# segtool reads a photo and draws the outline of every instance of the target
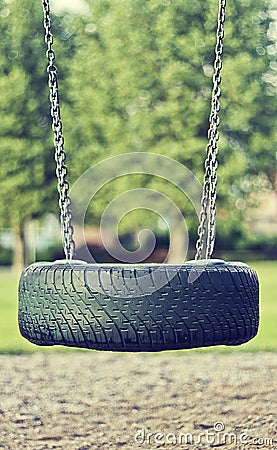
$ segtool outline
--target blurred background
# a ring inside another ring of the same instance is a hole
[[[53,5],[53,28],[60,86],[60,96],[69,171],[68,177],[71,184],[86,170],[102,159],[127,152],[151,152],[168,156],[182,163],[202,181],[210,106],[218,1],[149,0],[54,0]],[[222,89],[217,215],[216,257],[257,263],[261,271],[268,269],[265,276],[271,282],[277,267],[277,196],[277,129],[276,125],[277,61],[277,0],[234,0],[228,1]],[[10,279],[25,266],[36,261],[64,258],[60,240],[59,217],[50,118],[41,2],[37,0],[0,0],[0,136],[0,277],[3,298],[9,297]],[[191,204],[178,189],[166,181],[147,175],[134,175],[118,178],[100,190],[88,210],[86,218],[86,239],[97,262],[114,261],[103,247],[99,230],[100,219],[107,205],[118,195],[127,190],[141,187],[158,190],[170,197],[183,213],[189,232],[189,248],[188,259],[193,258],[199,220]],[[126,215],[119,226],[120,239],[128,249],[136,249],[139,231],[149,227],[156,235],[156,248],[146,261],[164,261],[169,245],[168,229],[156,214],[140,210]],[[78,247],[78,226],[75,239]]]

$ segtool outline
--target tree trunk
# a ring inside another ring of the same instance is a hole
[[[22,223],[21,223],[14,227],[15,237],[13,256],[12,270],[15,272],[20,272],[24,268],[25,260],[25,248],[24,231],[24,227]]]
[[[275,187],[274,185],[275,191],[276,207],[276,214],[277,212],[277,172],[276,170],[275,177]],[[276,154],[276,161],[277,159],[277,152]]]
[[[181,224],[178,220],[174,220],[172,229],[171,242],[170,248],[167,259],[167,263],[170,264],[179,264],[183,262],[186,258],[187,254],[186,255],[187,243],[187,237],[184,232],[184,230]]]

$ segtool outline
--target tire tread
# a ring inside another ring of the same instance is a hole
[[[165,281],[163,286],[159,287],[152,275],[152,267],[127,267],[79,264],[75,266],[57,262],[33,265],[23,272],[19,287],[19,325],[22,335],[30,341],[39,345],[62,345],[103,350],[126,351],[156,351],[219,345],[239,345],[253,338],[257,333],[259,321],[259,288],[256,273],[249,266],[232,263],[226,263],[219,265],[208,265],[199,277],[192,283],[188,283],[188,276],[192,271],[199,272],[199,265],[182,265],[172,277],[172,266],[159,266],[159,274]],[[120,276],[116,283],[112,276],[113,272]],[[140,275],[144,273],[149,274],[148,282]],[[135,294],[135,289],[139,289],[140,295]],[[156,291],[151,293],[155,285]]]

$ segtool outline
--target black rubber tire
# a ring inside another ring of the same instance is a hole
[[[44,346],[61,345],[111,351],[157,351],[183,349],[221,345],[239,345],[246,342],[255,336],[258,330],[259,318],[259,288],[257,276],[254,270],[242,263],[228,263],[218,260],[185,263],[181,266],[163,265],[147,265],[133,266],[88,264],[80,261],[47,263],[37,263],[26,269],[22,274],[19,287],[19,325],[22,335],[33,343]],[[155,270],[156,280],[162,279],[161,285],[153,291],[152,276]],[[188,279],[188,275],[196,277],[193,283]]]

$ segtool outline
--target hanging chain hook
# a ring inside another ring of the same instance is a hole
[[[220,89],[222,66],[224,32],[224,27],[226,12],[226,0],[219,0],[218,26],[217,29],[217,40],[215,50],[215,56],[213,82],[213,87],[211,105],[211,111],[209,121],[208,139],[209,141],[206,150],[205,172],[202,198],[201,203],[200,224],[198,230],[198,240],[196,246],[196,253],[195,260],[203,259],[204,247],[206,251],[205,257],[209,260],[212,256],[215,240],[216,195],[217,177],[218,160],[217,162],[218,150],[218,146],[219,134],[218,129],[220,122],[219,116],[220,106],[219,100],[221,93]]]
[[[45,40],[47,47],[46,53],[48,61],[47,74],[48,72],[48,81],[50,92],[50,98],[52,125],[52,129],[54,134],[55,158],[56,164],[56,174],[58,181],[60,216],[61,227],[63,239],[63,245],[66,259],[72,259],[75,252],[75,245],[73,235],[72,217],[70,208],[71,204],[71,200],[69,194],[69,184],[67,180],[68,169],[65,162],[66,158],[66,154],[64,148],[64,141],[60,108],[59,99],[58,80],[57,69],[54,63],[55,61],[55,53],[53,49],[53,41],[52,26],[50,10],[50,0],[42,0],[44,16]]]

